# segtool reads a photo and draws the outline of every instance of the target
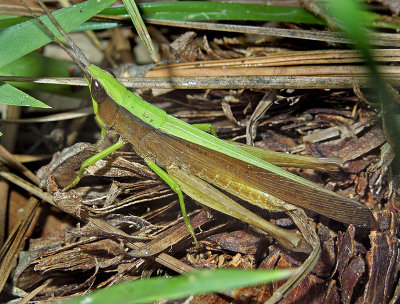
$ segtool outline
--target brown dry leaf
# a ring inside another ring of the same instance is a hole
[[[388,210],[374,214],[379,224],[380,231],[372,231],[370,235],[371,244],[371,248],[367,255],[366,262],[367,260],[369,272],[368,279],[361,302],[366,303],[388,303],[391,299],[396,284],[393,284],[398,276],[400,270],[398,266],[400,260],[398,244],[399,243],[398,234],[398,222],[396,216]]]
[[[153,240],[147,243],[137,250],[129,253],[129,256],[136,257],[142,257],[153,256],[176,244],[184,238],[190,235],[190,234],[184,222],[175,225],[169,229],[161,233]],[[205,212],[202,212],[190,220],[194,230],[195,229],[211,220],[207,216]]]
[[[198,35],[194,32],[187,32],[182,35],[169,44],[169,52],[168,57],[170,61],[177,62],[192,62],[197,60],[202,57],[200,55],[201,52],[196,43],[195,38]]]
[[[263,246],[263,242],[266,246],[266,241],[265,236],[256,234],[251,232],[241,231],[236,231],[229,233],[222,233],[214,235],[208,238],[211,241],[216,243],[224,250],[228,250],[245,254],[256,254]]]

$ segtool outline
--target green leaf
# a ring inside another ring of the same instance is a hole
[[[175,19],[191,21],[208,20],[234,20],[269,21],[294,22],[299,23],[325,24],[324,22],[310,13],[306,10],[302,8],[256,4],[236,3],[201,1],[182,1],[180,2],[166,2],[144,3],[140,5],[145,18],[168,19]]]
[[[182,1],[176,2],[161,1],[157,2],[143,3],[138,4],[143,19],[160,19],[190,21],[232,20],[243,21],[268,21],[287,22],[324,25],[325,22],[313,15],[305,9],[297,7],[274,6],[258,4],[202,1]],[[378,14],[370,12],[365,12],[368,23],[371,27],[380,27],[400,30],[400,27],[395,20],[382,20],[382,16]],[[110,15],[128,18],[126,7],[117,5],[106,9],[101,12],[102,15]]]
[[[78,32],[94,30],[104,30],[113,28],[126,26],[126,24],[117,22],[100,22],[88,21],[75,28],[74,32]]]
[[[52,41],[49,35],[37,21],[33,19],[10,27],[0,32],[0,67],[5,65],[23,56]],[[115,1],[116,0],[104,0],[100,1],[96,0],[88,0],[88,1],[69,7],[58,10],[53,14],[66,32],[74,30],[77,26],[81,24]],[[41,19],[50,29],[56,36],[60,37],[61,35],[53,24],[48,16],[42,16]]]
[[[303,8],[299,8],[279,6],[275,6],[256,4],[248,4],[221,2],[199,1],[190,1],[168,2],[163,2],[140,3],[139,6],[143,18],[195,21],[206,20],[225,20],[270,21],[292,22],[314,24],[324,24],[324,21],[316,17]],[[113,6],[102,11],[101,14],[108,15],[127,15],[127,10],[122,6]]]
[[[0,67],[3,67],[46,44],[53,40],[36,19],[32,19],[8,28],[0,32]],[[115,1],[116,0],[89,0],[87,1],[70,7],[64,8],[53,13],[55,17],[66,32],[69,32]],[[0,103],[13,105],[43,107],[48,106],[8,84],[2,83],[0,90]],[[56,36],[60,37],[61,35],[56,28],[48,16],[42,16],[41,19],[44,23]]]
[[[21,17],[10,15],[0,15],[0,30],[25,21],[31,19],[30,17]]]
[[[7,76],[41,77],[69,77],[68,69],[73,65],[73,63],[60,60],[44,56],[37,52],[33,52],[20,58],[7,65],[0,68],[0,75]],[[37,90],[57,93],[63,95],[71,95],[71,91],[70,87],[64,85],[42,84],[31,82],[6,82],[18,88],[22,89]]]
[[[83,303],[100,304],[128,304],[153,302],[162,299],[178,299],[197,294],[216,292],[234,288],[245,287],[284,279],[288,277],[292,274],[293,270],[286,269],[278,270],[254,270],[232,269],[220,269],[216,270],[199,270],[183,275],[171,278],[161,278],[159,277],[122,283],[108,288],[97,291],[85,296],[76,298],[63,303],[68,304],[78,304]]]
[[[18,106],[27,106],[43,108],[49,108],[49,106],[23,92],[4,82],[0,81],[0,104],[4,104]]]
[[[369,53],[369,38],[367,34],[367,31],[369,23],[367,17],[367,12],[364,5],[363,5],[357,1],[349,0],[338,0],[336,1],[331,1],[329,6],[326,8],[328,13],[332,15],[337,21],[338,26],[352,41],[355,44],[356,48],[363,52]]]
[[[374,60],[370,47],[369,38],[371,32],[366,25],[368,24],[366,15],[365,8],[360,2],[352,0],[331,0],[329,8],[326,9],[332,16],[338,20],[338,25],[343,31],[352,41],[355,47],[362,55],[369,70],[371,86],[380,101],[381,107],[384,132],[386,138],[394,148],[396,157],[393,163],[395,174],[400,174],[400,106],[397,99],[398,92],[391,92],[391,87],[389,91],[385,81],[381,76]]]
[[[159,62],[159,59],[156,51],[149,34],[141,16],[134,0],[122,0],[129,14],[137,32],[148,53],[154,62]]]

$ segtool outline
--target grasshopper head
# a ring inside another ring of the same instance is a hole
[[[97,119],[101,126],[112,127],[116,121],[120,103],[124,100],[129,91],[109,72],[94,65],[88,65],[87,71],[91,78],[86,77],[90,90],[95,114]]]
[[[128,92],[127,88],[120,83],[111,73],[96,66],[91,64],[86,69],[90,79],[86,76],[91,92],[93,102],[99,104],[104,102],[107,100],[113,100],[116,104],[120,104],[125,99]]]

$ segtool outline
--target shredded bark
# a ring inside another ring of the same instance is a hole
[[[390,164],[394,157],[387,143],[386,130],[369,95],[356,80],[367,75],[357,52],[339,49],[321,42],[306,42],[298,40],[226,33],[183,31],[152,26],[151,30],[168,65],[151,69],[147,76],[158,77],[168,75],[228,77],[238,75],[266,76],[285,75],[290,83],[270,89],[273,85],[230,89],[139,91],[142,97],[171,114],[190,123],[211,123],[219,137],[281,152],[320,157],[339,157],[344,166],[338,170],[323,172],[307,169],[287,169],[339,194],[353,198],[371,209],[380,228],[371,231],[340,223],[305,209],[320,240],[321,256],[313,270],[281,303],[394,303],[400,299],[400,263],[397,186],[392,180]],[[308,258],[308,253],[287,251],[263,231],[214,211],[204,210],[189,198],[184,197],[191,222],[202,249],[197,250],[184,223],[175,193],[161,180],[127,147],[125,152],[116,152],[88,168],[80,183],[70,192],[60,191],[74,179],[82,162],[100,150],[84,141],[96,142],[93,130],[98,130],[93,121],[80,118],[82,125],[74,125],[77,143],[54,154],[50,162],[29,165],[29,170],[37,170],[36,178],[24,167],[17,168],[36,184],[40,178],[40,185],[51,198],[53,206],[43,203],[35,217],[24,215],[22,224],[18,222],[20,208],[26,208],[30,194],[12,186],[0,185],[2,208],[1,220],[7,217],[0,230],[0,243],[5,245],[0,253],[0,275],[3,285],[0,302],[5,303],[18,299],[47,303],[64,300],[119,283],[163,274],[170,276],[197,268],[221,268],[270,269],[299,267]],[[191,298],[191,303],[224,303],[265,302],[286,282],[276,283],[228,291],[223,294],[198,295]],[[37,145],[28,127],[21,126],[15,154],[51,154],[49,146]],[[278,226],[300,234],[294,222],[285,214],[269,212],[242,202],[249,209]],[[399,50],[375,50],[383,72],[398,77]],[[68,140],[46,131],[56,126],[46,122],[41,125],[41,136],[48,141],[66,144]],[[316,85],[307,83],[310,75],[333,77]],[[14,167],[6,153],[0,149],[1,162],[10,170]],[[399,9],[392,1],[378,1],[398,15]],[[25,248],[21,246],[22,236],[11,233],[12,229],[23,232],[26,239]],[[291,85],[291,79],[300,75],[308,79]],[[339,86],[340,76],[355,80]],[[6,198],[3,193],[9,186],[11,194]],[[115,134],[107,138],[106,144],[115,140]],[[31,220],[35,229],[27,227]],[[118,59],[131,56],[119,54]],[[131,69],[123,67],[126,75]]]

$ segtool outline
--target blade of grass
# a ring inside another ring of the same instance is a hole
[[[22,22],[26,21],[30,19],[29,17],[18,17],[11,15],[0,15],[0,30]]]
[[[178,20],[183,21],[220,20],[255,21],[267,21],[288,22],[323,25],[324,21],[313,15],[303,8],[293,7],[263,5],[248,3],[244,4],[240,3],[216,2],[202,1],[188,1],[172,2],[162,2],[140,3],[138,6],[143,19]],[[97,30],[112,28],[122,26],[125,20],[129,18],[128,12],[124,6],[118,5],[104,9],[99,13],[103,15],[97,17],[97,22],[89,21],[77,27],[74,31]],[[381,15],[371,12],[367,12],[367,17],[370,26],[384,28],[399,30],[400,26],[395,20],[387,18],[383,20]],[[28,19],[30,17],[16,17],[13,15],[0,15],[0,30]],[[9,12],[14,13],[18,6],[11,10],[5,10],[0,3],[0,13],[4,13]]]
[[[159,62],[159,59],[156,51],[149,34],[141,16],[137,7],[134,0],[123,0],[123,2],[127,10],[136,29],[138,34],[146,49],[153,61],[157,63]]]
[[[48,43],[52,40],[44,29],[40,26],[36,20],[33,19],[10,27],[0,32],[0,67],[4,66]],[[115,1],[116,0],[106,0],[99,2],[96,0],[89,0],[78,5],[73,6],[56,11],[54,15],[58,20],[67,33],[79,25]],[[0,87],[0,103],[24,106],[48,107],[42,103],[8,84],[3,83]],[[47,15],[40,18],[55,34],[61,36]]]
[[[288,22],[310,24],[317,24],[322,25],[326,23],[323,20],[313,15],[304,8],[266,5],[247,3],[234,3],[222,2],[200,1],[181,1],[177,2],[159,1],[157,2],[143,3],[137,4],[140,10],[144,19],[176,20],[184,21],[225,20],[248,21],[269,21]],[[391,22],[382,19],[381,15],[371,12],[366,13],[370,26],[387,28],[400,29],[398,24],[395,19]],[[102,15],[110,15],[124,17],[128,16],[125,7],[117,5],[106,9],[101,12]]]
[[[338,27],[349,37],[364,59],[365,63],[369,70],[371,84],[381,103],[381,107],[384,130],[386,136],[395,150],[396,155],[399,155],[400,149],[400,106],[389,91],[387,85],[379,72],[372,53],[370,45],[370,36],[371,32],[367,27],[368,24],[365,17],[365,7],[359,2],[352,0],[331,0],[329,8],[327,8],[327,12],[333,16],[338,22]],[[395,172],[400,170],[400,162],[398,156],[394,161]]]
[[[89,303],[93,304],[100,303],[104,304],[113,303],[125,304],[132,303],[146,303],[156,301],[162,299],[177,299],[193,295],[220,291],[235,288],[248,286],[280,280],[287,278],[292,274],[293,270],[286,269],[278,270],[257,270],[229,269],[220,269],[216,270],[198,270],[187,274],[172,278],[153,278],[128,282],[115,285],[107,289],[100,290],[88,295],[70,300],[62,303],[68,304]]]
[[[68,69],[73,65],[73,63],[44,56],[41,53],[33,52],[16,60],[7,65],[0,68],[0,75],[5,76],[14,76],[37,77],[69,77]],[[20,89],[25,89],[43,91],[51,92],[64,95],[77,95],[73,93],[70,88],[64,85],[49,85],[37,84],[33,82],[7,82],[11,85]]]
[[[27,106],[43,108],[49,108],[49,106],[23,92],[4,82],[0,81],[0,104],[12,105],[19,106]]]
[[[0,67],[5,65],[27,54],[52,41],[52,40],[44,29],[40,26],[36,20],[33,19],[10,27],[0,32]],[[66,8],[61,9],[55,12],[54,15],[66,32],[70,32],[79,25],[115,1],[116,0],[105,0],[101,1],[93,0],[88,0],[88,1]],[[61,36],[53,25],[48,16],[42,16],[41,19],[59,38]]]
[[[175,20],[199,21],[204,20],[236,20],[259,21],[270,21],[291,22],[313,24],[324,24],[324,21],[314,16],[302,8],[278,6],[244,3],[237,3],[201,1],[182,1],[180,2],[166,2],[144,3],[140,4],[140,9],[142,10],[144,18],[164,19]]]

